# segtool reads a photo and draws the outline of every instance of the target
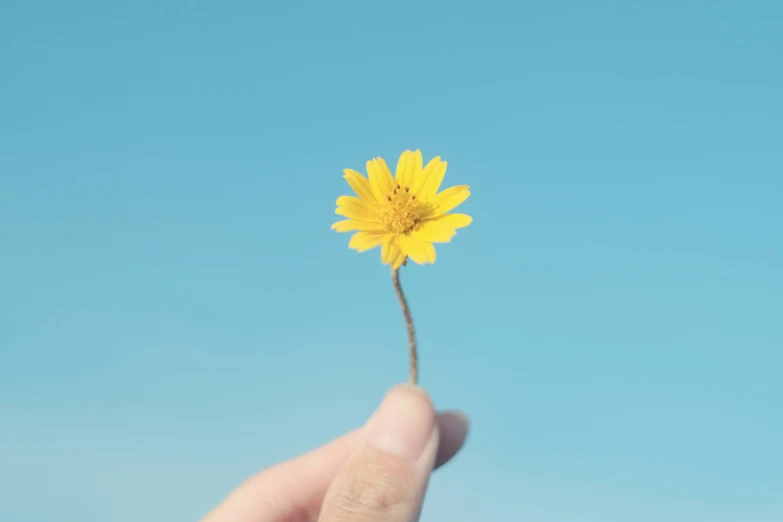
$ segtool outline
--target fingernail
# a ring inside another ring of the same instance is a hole
[[[407,459],[416,460],[423,454],[426,445],[434,429],[435,421],[434,409],[431,400],[423,390],[417,387],[409,385],[401,385],[392,389],[386,396],[378,409],[368,422],[366,427],[369,444],[383,451],[400,456]]]

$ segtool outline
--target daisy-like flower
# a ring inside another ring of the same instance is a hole
[[[467,199],[470,194],[468,185],[455,186],[438,192],[448,165],[437,156],[424,167],[421,152],[407,150],[400,156],[394,177],[383,159],[379,157],[367,162],[366,166],[369,179],[357,171],[349,169],[344,170],[344,177],[357,196],[342,196],[337,199],[336,214],[349,218],[331,225],[336,232],[355,232],[349,243],[349,247],[361,252],[380,246],[382,263],[391,265],[393,270],[398,269],[409,258],[419,264],[434,263],[437,256],[433,243],[448,243],[459,228],[468,226],[473,219],[466,214],[448,213]]]

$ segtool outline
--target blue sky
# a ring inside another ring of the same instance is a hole
[[[448,160],[447,185],[470,184],[473,194],[463,207],[475,221],[439,250],[435,266],[407,266],[402,274],[420,336],[422,380],[440,407],[462,407],[474,426],[464,453],[433,479],[423,521],[769,522],[783,518],[783,380],[783,237],[783,67],[783,3],[669,0],[657,2],[186,2],[3,2],[0,12],[0,516],[4,522],[196,521],[249,473],[311,448],[363,422],[389,386],[407,378],[405,331],[386,270],[375,251],[359,255],[347,248],[348,236],[331,232],[335,198],[348,192],[341,172],[380,154],[391,163],[408,147]]]

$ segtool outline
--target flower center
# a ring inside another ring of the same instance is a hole
[[[405,234],[414,228],[420,218],[422,211],[422,204],[417,200],[415,195],[410,194],[409,187],[404,187],[397,185],[393,192],[388,195],[381,205],[379,212],[380,219],[384,226],[391,232],[398,235]]]

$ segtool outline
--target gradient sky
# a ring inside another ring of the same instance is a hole
[[[348,191],[341,172],[380,154],[391,164],[408,147],[449,161],[446,185],[469,184],[474,194],[462,207],[475,221],[439,250],[435,266],[406,266],[402,274],[420,336],[421,378],[440,407],[462,407],[474,426],[463,454],[434,477],[422,521],[641,522],[769,522],[783,520],[783,86],[783,3],[774,1],[332,2],[70,2],[5,0],[0,6],[0,519],[4,522],[196,521],[248,474],[327,441],[365,421],[388,387],[407,378],[406,331],[379,251],[359,254],[347,249],[348,235],[331,232],[335,199]]]

